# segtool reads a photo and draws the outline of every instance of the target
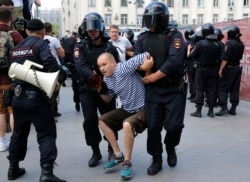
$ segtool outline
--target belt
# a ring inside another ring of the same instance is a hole
[[[20,86],[22,85],[17,85],[15,88],[15,96],[18,98],[24,98],[29,99],[37,97],[40,97],[42,93],[41,92],[37,90],[38,91],[32,90],[26,90],[25,87]]]

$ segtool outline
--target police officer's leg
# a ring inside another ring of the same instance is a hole
[[[235,74],[233,74],[235,77],[234,82],[233,80],[230,94],[230,102],[232,105],[229,111],[229,114],[234,115],[236,115],[236,108],[239,103],[239,94],[241,78],[242,72],[242,68],[237,66],[233,69],[235,69]]]
[[[196,111],[190,114],[192,116],[201,118],[202,116],[201,111],[204,100],[204,84],[201,68],[197,68],[196,71],[195,83],[196,85],[196,94],[195,99],[196,107]]]
[[[232,80],[232,76],[233,76],[230,69],[231,68],[225,67],[223,71],[223,76],[219,79],[218,92],[219,99],[221,103],[221,110],[218,112],[214,114],[217,116],[222,116],[228,114],[227,102],[228,100],[228,95],[230,91]]]
[[[207,102],[209,109],[208,113],[206,114],[210,117],[213,118],[214,116],[214,110],[213,112],[214,104],[214,99],[215,101],[214,96],[215,96],[214,92],[215,94],[214,88],[215,90],[215,81],[216,77],[215,76],[215,72],[213,76],[213,74],[210,76],[206,77],[205,94],[206,92],[207,98]]]
[[[115,109],[116,107],[116,102],[115,98],[112,99],[110,103],[105,103],[100,97],[98,104],[98,108],[101,115],[111,111]],[[108,160],[110,160],[114,152],[113,153],[113,149],[109,143],[108,141]],[[118,132],[116,131],[114,131],[114,133],[116,137],[117,140],[118,138]],[[105,135],[104,138],[106,141]]]
[[[14,180],[21,176],[25,173],[25,169],[23,168],[19,168],[19,161],[23,161],[26,155],[27,150],[27,146],[28,136],[30,131],[30,127],[31,123],[24,117],[26,117],[20,109],[23,109],[18,107],[19,108],[15,108],[14,115],[15,118],[14,123],[15,126],[12,134],[10,143],[9,148],[9,154],[7,158],[9,159],[10,165],[8,171],[8,180]],[[13,97],[13,103],[16,103],[15,99],[17,98]],[[24,105],[22,103],[22,105],[18,104],[20,106]]]
[[[97,105],[98,93],[94,94],[93,92],[88,92],[86,91],[80,95],[80,99],[82,108],[83,115],[84,117],[83,128],[85,132],[85,136],[86,142],[88,146],[91,146],[93,153],[93,154],[91,158],[88,163],[89,167],[94,167],[98,165],[98,161],[102,159],[101,152],[100,154],[99,144],[101,141],[101,136],[98,125]]]
[[[163,121],[165,113],[164,106],[158,103],[152,102],[148,100],[146,100],[145,105],[145,115],[147,122],[148,129],[147,132],[148,135],[147,140],[147,151],[153,158],[151,165],[149,166],[147,171],[148,175],[154,175],[158,173],[162,168],[162,151],[163,153],[161,138],[161,133],[163,125]]]
[[[178,92],[180,93],[175,93],[170,95],[165,98],[164,102],[166,103],[165,106],[165,113],[167,113],[164,120],[164,128],[165,128],[167,132],[164,139],[165,147],[166,147],[166,151],[168,155],[167,161],[169,166],[172,167],[176,166],[177,162],[177,157],[176,153],[175,148],[179,143],[181,138],[182,130],[184,126],[183,121],[184,123],[185,103],[185,95],[186,94]]]

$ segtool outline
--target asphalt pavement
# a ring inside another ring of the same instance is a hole
[[[203,118],[196,118],[189,115],[195,110],[195,106],[187,100],[185,119],[185,125],[180,144],[177,148],[178,163],[176,167],[172,168],[167,165],[166,156],[166,151],[164,154],[163,168],[157,175],[153,176],[147,175],[147,169],[150,164],[151,157],[146,150],[146,141],[147,135],[146,131],[136,137],[134,145],[133,157],[132,161],[133,165],[133,176],[129,181],[142,182],[157,181],[161,182],[165,181],[170,182],[250,182],[250,114],[249,110],[250,106],[250,102],[241,100],[237,110],[237,116],[227,116],[210,118],[206,115],[209,108],[203,107],[202,112]],[[75,111],[73,100],[73,92],[71,86],[71,80],[66,80],[66,87],[61,87],[59,109],[62,114],[58,119],[57,126],[58,136],[57,140],[58,154],[54,171],[55,175],[70,182],[103,182],[124,181],[119,175],[121,167],[109,172],[104,171],[103,166],[108,161],[107,142],[103,140],[100,145],[102,154],[102,159],[97,167],[93,168],[88,168],[88,161],[92,154],[91,149],[86,144],[82,127],[83,117],[82,112]],[[20,167],[24,167],[27,170],[25,175],[16,180],[18,182],[38,182],[41,171],[39,161],[40,156],[36,139],[36,133],[32,125],[29,137],[27,154],[25,160],[20,163]],[[0,182],[7,182],[8,161],[6,157],[9,151],[5,152],[0,152]],[[123,151],[123,132],[119,131],[119,143]],[[11,133],[7,133],[7,138],[10,138]],[[221,108],[215,108],[216,113]],[[163,129],[162,134],[166,134]]]

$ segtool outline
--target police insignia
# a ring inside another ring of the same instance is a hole
[[[79,56],[79,49],[77,48],[75,49],[74,50],[74,57],[78,58]]]
[[[174,41],[174,47],[178,49],[179,48],[181,47],[181,40],[179,38],[175,38]]]

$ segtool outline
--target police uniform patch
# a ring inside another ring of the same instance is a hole
[[[178,49],[181,47],[181,40],[179,38],[175,38],[174,41],[174,47]]]
[[[75,48],[74,51],[74,57],[78,58],[79,56],[79,48]]]

